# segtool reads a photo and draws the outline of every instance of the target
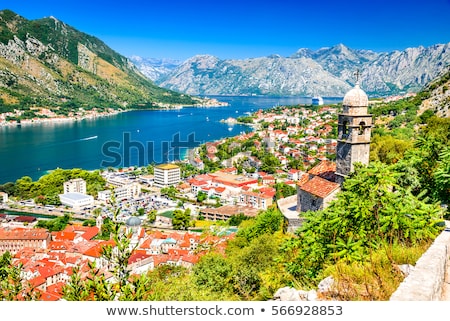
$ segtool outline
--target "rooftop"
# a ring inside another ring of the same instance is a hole
[[[340,184],[333,182],[331,182],[318,176],[316,176],[301,186],[300,189],[321,198],[324,198],[329,195],[336,190],[340,188]]]
[[[368,97],[366,93],[360,88],[358,84],[356,84],[355,87],[348,91],[344,97],[343,101],[343,105],[345,106],[354,107],[364,107],[368,106]]]
[[[154,167],[160,169],[164,170],[177,169],[179,168],[179,166],[172,164],[162,164]]]
[[[336,163],[333,162],[328,160],[324,160],[307,172],[309,173],[309,174],[321,177],[330,181],[335,181]]]
[[[60,194],[60,197],[64,197],[64,198],[76,201],[87,199],[93,198],[92,197],[92,196],[80,193],[75,192],[71,192],[71,193]]]

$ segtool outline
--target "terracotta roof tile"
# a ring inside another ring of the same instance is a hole
[[[324,160],[307,172],[309,173],[309,174],[318,176],[320,177],[334,182],[335,179],[336,163],[333,162],[328,160]]]
[[[36,228],[24,228],[6,229],[0,228],[0,240],[26,240],[24,239],[43,240],[49,238],[50,234],[46,229]]]
[[[323,198],[327,196],[336,190],[340,188],[340,185],[337,183],[331,182],[318,176],[315,176],[310,180],[306,183],[301,186],[300,189],[309,193],[320,197]]]
[[[94,238],[99,232],[99,228],[95,226],[91,227],[89,227],[82,235],[83,238],[87,240],[90,240]]]

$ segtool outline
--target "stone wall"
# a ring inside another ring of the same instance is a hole
[[[443,285],[444,287],[445,272],[448,267],[450,248],[450,233],[449,222],[447,222],[447,227],[435,240],[430,247],[417,262],[413,270],[404,280],[396,291],[391,296],[390,301],[437,301],[441,300]]]

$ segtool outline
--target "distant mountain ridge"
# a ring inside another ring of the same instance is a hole
[[[180,65],[182,61],[170,59],[145,58],[144,58],[135,55],[130,57],[129,56],[130,61],[140,70],[140,72],[153,81],[157,80],[170,72]]]
[[[70,101],[73,107],[118,107],[125,108],[135,105],[152,106],[162,104],[193,104],[192,97],[159,87],[142,74],[130,60],[114,51],[99,39],[79,31],[53,17],[34,20],[28,20],[9,10],[0,10],[0,93],[1,103],[36,106],[57,106]]]
[[[421,46],[400,51],[384,52],[380,53],[369,50],[361,50],[351,49],[342,44],[313,51],[303,47],[289,57],[282,57],[278,55],[240,60],[230,59],[223,60],[210,55],[197,55],[176,66],[172,66],[160,74],[159,78],[154,78],[156,84],[166,88],[194,95],[303,95],[342,96],[355,84],[355,71],[359,68],[361,85],[369,95],[382,96],[418,91],[430,81],[439,75],[446,66],[450,65],[450,43],[425,47]],[[145,63],[137,66],[143,73]]]

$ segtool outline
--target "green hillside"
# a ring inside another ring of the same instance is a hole
[[[6,106],[0,112],[6,112],[12,109],[27,109],[31,107],[59,107],[73,109],[81,107],[86,108],[107,108],[153,107],[163,105],[191,105],[199,102],[196,98],[158,87],[145,77],[126,58],[110,48],[98,38],[86,34],[52,17],[35,20],[28,20],[9,10],[1,10],[0,18],[0,105]]]

